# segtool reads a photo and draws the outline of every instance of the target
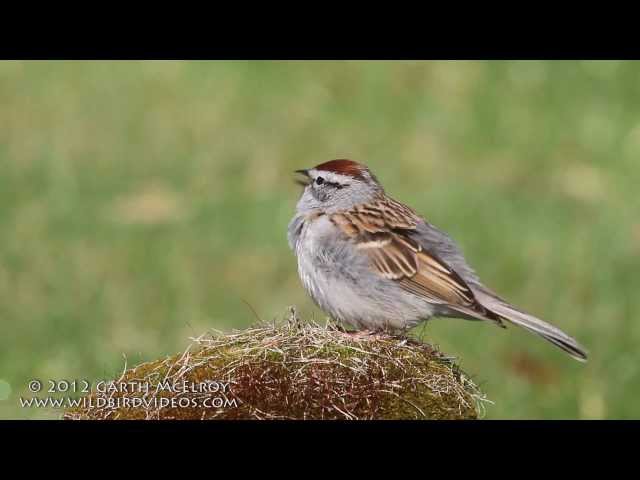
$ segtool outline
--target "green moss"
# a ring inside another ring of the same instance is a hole
[[[360,336],[344,333],[330,327],[292,322],[280,326],[263,325],[240,332],[197,339],[184,353],[153,362],[145,363],[128,370],[105,391],[94,391],[87,399],[92,402],[64,413],[64,418],[73,419],[408,419],[473,419],[478,417],[478,403],[482,398],[477,388],[449,359],[429,345],[389,335]],[[140,386],[126,391],[118,386],[134,384]]]

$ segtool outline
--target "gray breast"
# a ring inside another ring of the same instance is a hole
[[[403,328],[431,315],[431,308],[421,299],[404,291],[394,282],[377,275],[372,269],[368,258],[356,249],[352,241],[344,235],[325,217],[321,217],[312,222],[305,222],[296,243],[299,275],[305,288],[318,306],[334,318],[350,324],[357,328],[375,329],[390,326],[394,328]]]

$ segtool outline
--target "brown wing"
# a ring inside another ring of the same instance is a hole
[[[357,206],[346,212],[330,215],[331,221],[356,243],[357,248],[363,250],[371,260],[373,270],[384,277],[396,281],[405,289],[434,303],[444,304],[473,317],[497,319],[477,301],[472,291],[463,279],[434,253],[427,250],[407,234],[415,229],[420,219],[410,208],[392,200],[380,200],[369,204]]]

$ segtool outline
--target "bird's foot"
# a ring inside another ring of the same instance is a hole
[[[329,329],[336,330],[342,333],[347,333],[348,331],[337,321],[329,317],[328,319],[327,317],[327,326]]]
[[[361,330],[354,331],[350,331],[342,330],[343,335],[353,339],[364,340],[373,340],[377,339],[382,338],[383,335],[381,331]]]

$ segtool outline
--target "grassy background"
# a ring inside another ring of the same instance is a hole
[[[496,404],[488,407],[487,418],[630,418],[639,417],[640,272],[640,64],[635,62],[0,62],[0,391],[9,398],[0,401],[0,418],[54,418],[55,412],[19,408],[17,401],[29,379],[106,379],[122,371],[124,353],[130,365],[181,351],[192,337],[212,327],[224,330],[246,327],[255,320],[245,300],[266,320],[282,316],[287,306],[295,303],[301,314],[324,318],[304,293],[286,242],[286,228],[299,193],[290,171],[341,156],[367,162],[392,194],[456,237],[484,281],[512,301],[573,334],[590,349],[591,361],[583,366],[537,338],[515,328],[504,331],[486,324],[439,318],[416,332],[457,357]]]

